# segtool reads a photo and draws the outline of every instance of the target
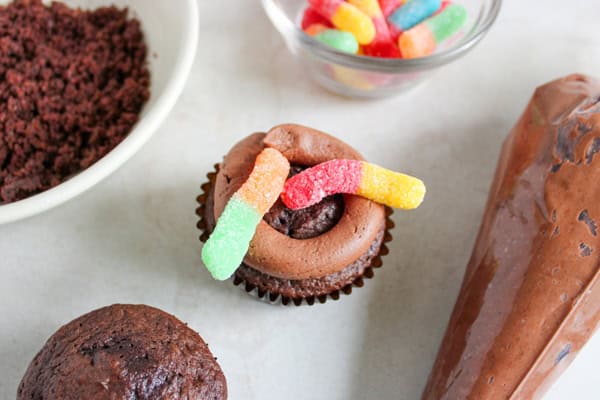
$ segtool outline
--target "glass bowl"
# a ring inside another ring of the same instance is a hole
[[[367,98],[376,98],[396,95],[404,92],[431,77],[436,70],[464,55],[480,41],[494,23],[501,7],[502,0],[456,0],[456,2],[466,7],[468,12],[468,20],[461,32],[440,45],[434,54],[423,58],[407,59],[385,59],[342,53],[311,38],[300,29],[302,14],[307,5],[307,0],[261,0],[265,11],[276,28],[281,34],[290,51],[312,79],[328,90],[348,97]]]

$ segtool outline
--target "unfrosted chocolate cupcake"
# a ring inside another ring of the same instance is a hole
[[[393,223],[386,217],[392,213],[390,209],[366,199],[351,195],[335,195],[324,199],[316,205],[300,210],[290,210],[279,199],[259,224],[246,256],[234,275],[233,284],[242,286],[245,290],[271,302],[292,303],[299,305],[304,301],[312,305],[315,301],[324,302],[329,298],[338,299],[341,292],[349,294],[354,286],[363,286],[363,278],[372,278],[373,269],[382,266],[381,257],[388,251],[384,243],[392,239],[387,230]],[[322,162],[334,159],[363,159],[359,153],[348,145],[329,135],[310,128],[297,125],[280,125],[265,133],[254,133],[236,144],[224,158],[223,162],[215,166],[216,171],[208,175],[209,181],[202,186],[203,193],[198,198],[200,205],[197,212],[201,219],[197,225],[202,231],[201,240],[206,241],[213,229],[228,200],[246,180],[253,167],[257,155],[266,147],[274,148],[282,153],[292,165],[291,175]]]
[[[155,308],[143,305],[112,305],[89,313],[78,318],[59,329],[47,342],[31,363],[18,388],[17,400],[60,400],[82,399],[91,400],[134,399],[202,399],[219,400],[227,398],[226,380],[217,362],[200,336],[175,317]]]

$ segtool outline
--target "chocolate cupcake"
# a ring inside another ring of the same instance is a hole
[[[89,313],[78,318],[59,329],[47,342],[31,363],[18,388],[17,400],[84,399],[88,400],[115,399],[204,399],[218,400],[227,398],[226,380],[217,362],[200,336],[175,317],[155,308],[142,305],[112,305]]]
[[[394,225],[388,217],[391,213],[391,209],[361,197],[352,195],[333,195],[310,207],[298,210],[290,210],[279,199],[258,225],[244,260],[234,274],[233,283],[269,302],[300,305],[304,302],[311,305],[318,301],[323,303],[329,298],[338,299],[341,293],[350,294],[353,286],[362,287],[364,278],[371,278],[374,274],[373,269],[382,266],[381,256],[387,254],[388,250],[384,243],[392,240],[388,230]],[[335,159],[363,160],[362,156],[350,146],[331,136],[313,129],[297,125],[280,125],[265,133],[254,133],[236,144],[224,158],[223,162],[215,166],[216,171],[207,175],[209,181],[202,186],[203,193],[197,198],[201,206],[196,210],[200,218],[198,226],[202,233],[200,240],[206,242],[229,199],[248,178],[258,154],[266,147],[274,148],[283,154],[291,163],[291,176],[316,164]]]

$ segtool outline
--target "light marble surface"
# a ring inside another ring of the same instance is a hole
[[[501,142],[521,112],[536,85],[574,71],[600,75],[600,37],[597,29],[600,5],[591,0],[530,2],[507,0],[494,29],[473,52],[440,72],[433,80],[405,96],[376,102],[360,102],[329,95],[305,79],[255,1],[237,1],[235,8],[202,0],[199,54],[186,89],[170,117],[147,146],[114,175],[84,195],[55,210],[21,222],[0,227],[0,399],[13,399],[19,381],[33,355],[60,325],[89,310],[116,302],[148,303],[175,314],[204,336],[228,377],[231,399],[417,399],[425,382],[453,304],[474,241]],[[427,202],[416,212],[397,212],[391,252],[373,281],[340,301],[312,307],[292,308],[274,307],[255,301],[230,283],[214,283],[201,266],[194,200],[204,176],[234,142],[248,134],[284,122],[299,122],[331,132],[360,149],[368,158],[386,166],[418,175],[429,184]],[[596,378],[600,353],[600,335],[596,335],[545,399],[597,399]]]

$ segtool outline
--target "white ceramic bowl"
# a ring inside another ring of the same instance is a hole
[[[151,95],[142,112],[139,121],[125,139],[108,154],[90,167],[57,186],[44,192],[20,201],[0,206],[0,224],[28,217],[49,209],[67,201],[87,190],[113,172],[135,154],[157,129],[174,105],[184,86],[192,65],[197,45],[198,35],[198,8],[196,0],[74,0],[61,0],[70,6],[78,6],[87,9],[110,5],[129,8],[131,14],[141,21],[148,48],[148,59],[151,76]],[[10,1],[1,0],[4,5]]]

